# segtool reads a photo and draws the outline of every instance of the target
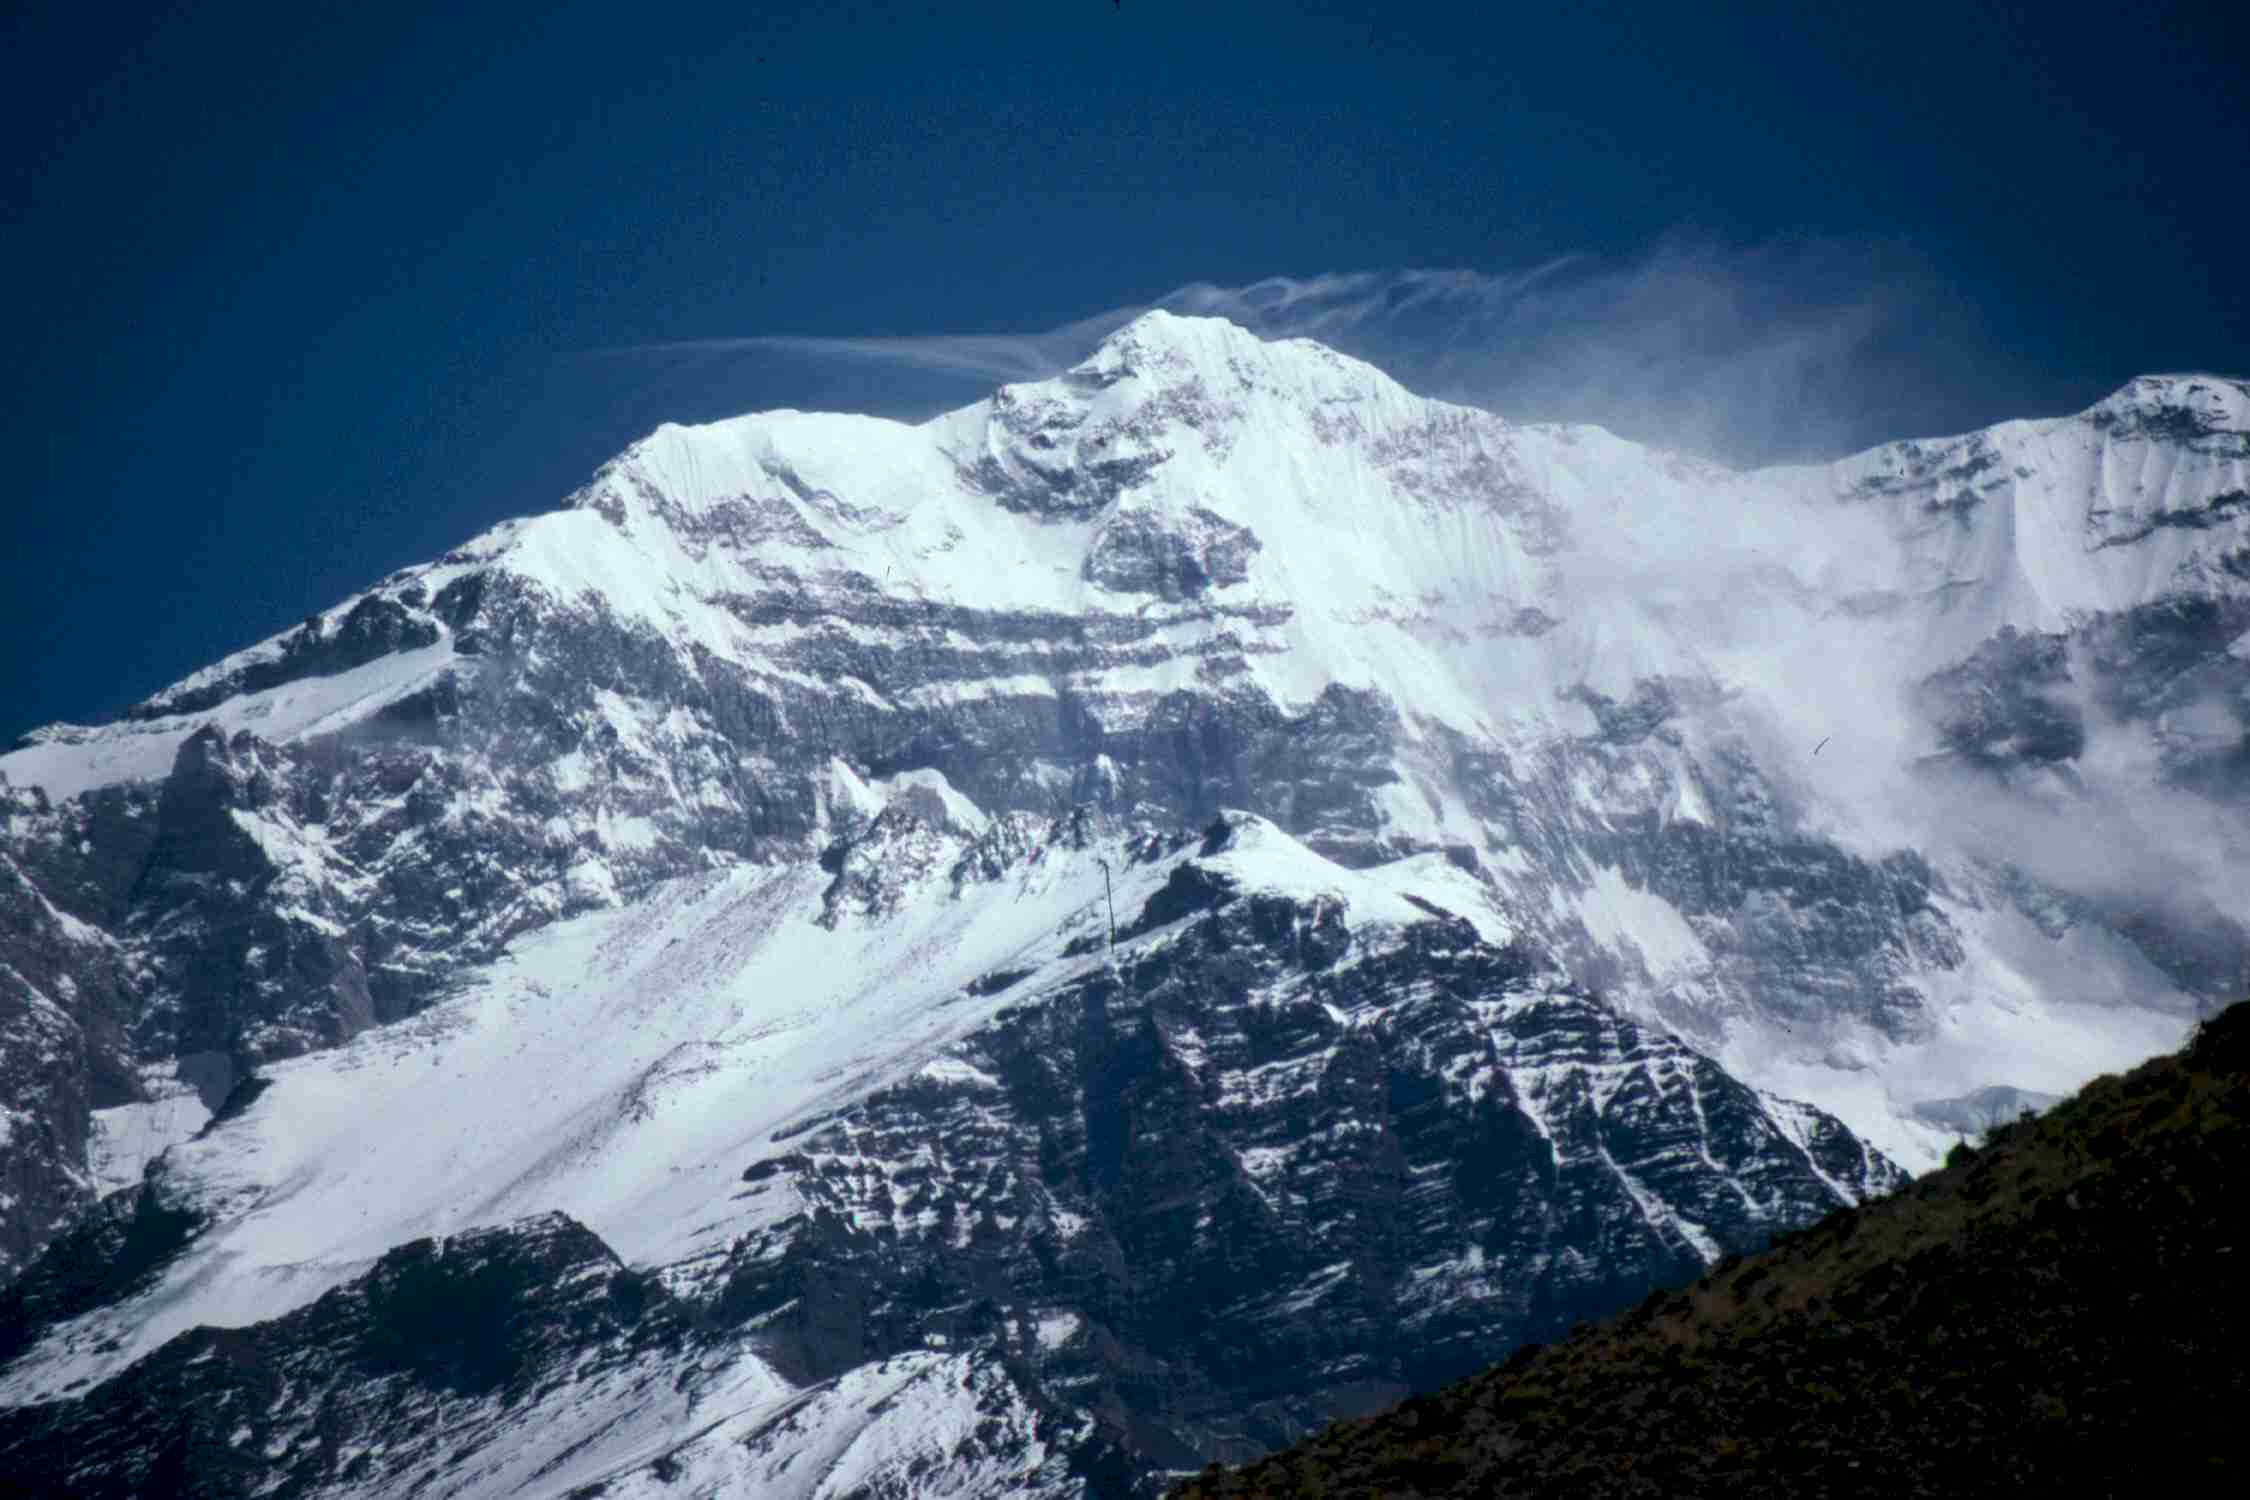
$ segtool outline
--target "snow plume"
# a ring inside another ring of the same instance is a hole
[[[1974,338],[1975,316],[1920,257],[1901,244],[1833,239],[1789,239],[1742,247],[1679,231],[1634,258],[1569,256],[1507,275],[1457,271],[1366,272],[1264,281],[1242,289],[1187,288],[1166,305],[1224,315],[1269,336],[1309,336],[1375,363],[1425,394],[1485,407],[1513,420],[1590,422],[1653,445],[1741,464],[1833,456],[1897,436],[1971,425],[1932,396],[1965,393],[1970,372],[1988,379],[1996,356],[1989,348],[1959,347]]]
[[[2008,868],[2085,903],[2110,926],[2151,921],[2170,935],[2160,939],[2226,982],[2250,959],[2250,829],[2223,791],[2213,795],[2176,772],[2182,738],[2207,751],[2212,742],[2241,743],[2234,700],[2215,693],[2160,718],[2118,715],[2104,701],[2104,681],[2079,652],[2075,676],[2046,690],[2084,726],[2084,747],[2068,762],[1982,764],[1947,752],[1918,692],[1933,660],[1915,634],[1816,610],[1793,618],[1783,596],[1721,547],[1692,575],[1710,578],[1713,606],[1696,626],[1703,664],[1728,693],[1710,727],[1751,749],[1787,815],[1871,858],[1905,847]],[[1846,526],[1839,538],[1875,553],[1879,540]],[[1814,555],[1809,534],[1795,542],[1798,558]],[[1650,572],[1650,586],[1684,587]]]
[[[1083,359],[1107,334],[1149,308],[1227,318],[1268,338],[1309,337],[1375,364],[1420,393],[1489,408],[1512,420],[1590,422],[1651,445],[1743,464],[1834,456],[1899,436],[1957,430],[2040,406],[2046,399],[1979,330],[1975,313],[1918,254],[1898,243],[1799,237],[1743,246],[1678,231],[1634,257],[1564,256],[1513,271],[1398,269],[1272,277],[1238,287],[1196,283],[1037,333],[823,338],[767,335],[687,341],[618,351],[641,361],[694,362],[720,377],[784,387],[795,378],[816,389],[847,379],[862,409],[904,416],[974,400],[999,383],[1045,378]]]
[[[1918,779],[1932,844],[1944,835],[1954,846],[1995,863],[2011,864],[2037,880],[2095,903],[2119,917],[2147,913],[2218,952],[2242,950],[2237,962],[2250,962],[2250,834],[2236,811],[2167,775],[2163,745],[2150,723],[2118,717],[2104,709],[2097,694],[2075,682],[2055,693],[2082,713],[2087,741],[2066,772],[2016,770],[2004,775],[1933,763]],[[2193,706],[2235,723],[2226,699],[2213,697]]]

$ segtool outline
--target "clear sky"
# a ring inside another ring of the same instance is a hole
[[[327,4],[104,6],[19,1],[0,22],[11,82],[0,98],[7,516],[0,538],[0,740],[49,719],[101,719],[185,672],[508,516],[551,506],[604,458],[656,423],[782,404],[910,411],[978,394],[890,361],[697,341],[1035,333],[1177,291],[1334,274],[1465,269],[1473,359],[1416,364],[1423,323],[1362,331],[1371,351],[1514,415],[1580,417],[1749,460],[2076,408],[2146,370],[2250,368],[2250,6],[2017,4],[1285,4],[1051,0],[1045,4]]]

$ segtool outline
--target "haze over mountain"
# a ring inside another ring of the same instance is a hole
[[[752,1484],[769,1493],[1129,1493],[1428,1387],[1930,1167],[1998,1089],[2052,1094],[2171,1046],[2244,977],[2250,880],[2250,388],[2215,376],[2149,376],[2078,415],[1886,446],[1835,463],[1738,472],[1577,426],[1527,426],[1427,398],[1322,345],[1156,311],[1113,333],[1085,363],[922,423],[784,411],[654,431],[553,512],[506,523],[172,686],[112,725],[48,727],[0,758],[1,1245],[12,1269],[0,1394],[55,1483],[106,1494],[186,1471],[222,1492],[551,1494]]]

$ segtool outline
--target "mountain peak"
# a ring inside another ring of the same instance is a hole
[[[1104,337],[1096,352],[1113,348],[1157,349],[1164,348],[1188,349],[1205,346],[1214,341],[1236,341],[1249,344],[1264,342],[1240,325],[1224,317],[1180,314],[1160,307],[1144,311]]]
[[[2102,427],[2124,424],[2131,432],[2149,430],[2165,436],[2191,437],[2203,434],[2250,432],[2250,384],[2239,378],[2200,372],[2149,374],[2135,377],[2089,409],[2085,416]]]
[[[1177,314],[1161,308],[1145,312],[1111,333],[1087,359],[1061,377],[1067,382],[1105,386],[1135,375],[1162,386],[1193,378],[1214,389],[1264,385],[1292,389],[1313,385],[1388,392],[1402,389],[1382,370],[1307,338],[1269,340],[1224,317]]]
[[[1263,358],[1264,343],[1256,335],[1224,318],[1184,316],[1152,308],[1109,334],[1094,352],[1064,375],[1065,380],[1095,376],[1103,386],[1128,376],[1183,372],[1206,376],[1244,358]]]

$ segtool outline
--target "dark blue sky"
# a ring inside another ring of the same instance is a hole
[[[1684,241],[1713,256],[1744,306],[1801,297],[1806,246],[1820,276],[1915,282],[1885,330],[1884,389],[1845,436],[1864,441],[2079,406],[2143,370],[2250,367],[2250,41],[2233,7],[2105,5],[2093,21],[2053,5],[1577,5],[885,4],[199,5],[171,15],[38,1],[0,21],[12,81],[1,102],[8,305],[0,320],[11,493],[0,574],[0,738],[53,718],[92,719],[503,517],[549,506],[641,430],[766,405],[902,407],[932,395],[862,361],[615,358],[615,348],[742,335],[862,336],[1039,330],[1195,283],[1428,266],[1510,273],[1563,256],[1628,271]],[[1610,318],[1646,317],[1662,292],[1604,300]]]

